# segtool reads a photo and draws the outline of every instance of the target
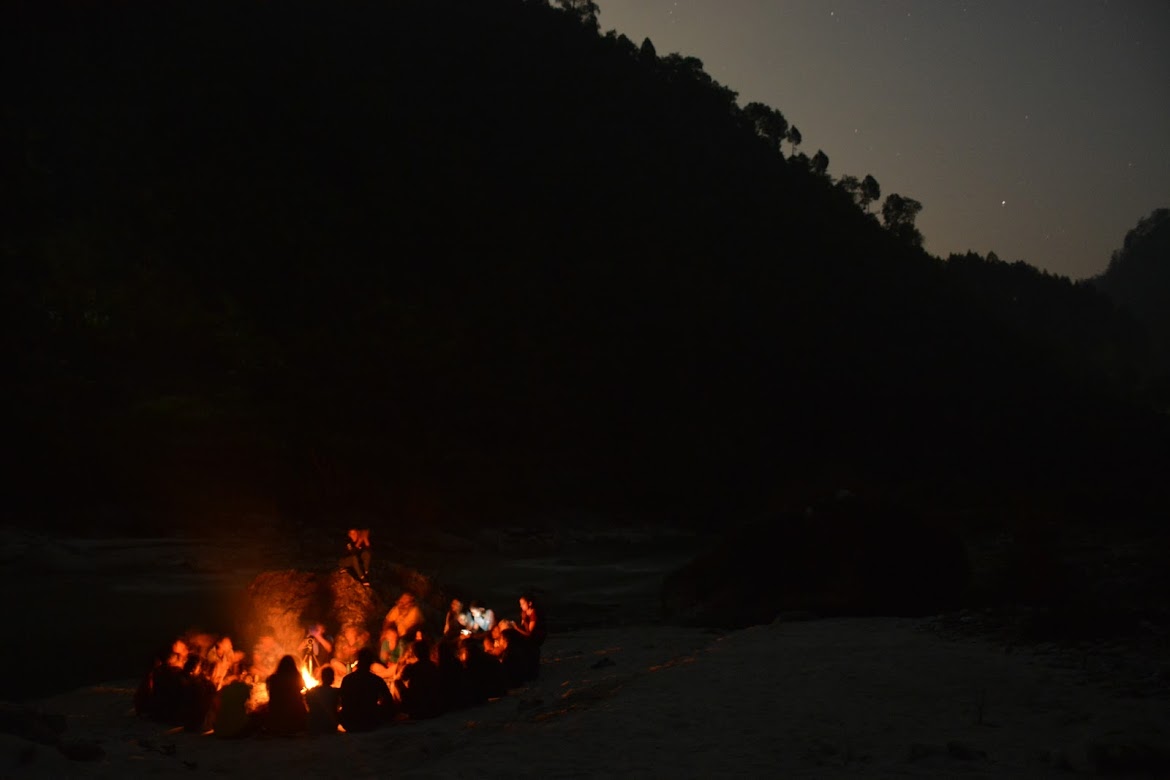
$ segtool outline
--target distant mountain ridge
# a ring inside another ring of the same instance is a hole
[[[1129,311],[1148,328],[1152,369],[1156,376],[1160,401],[1165,407],[1170,408],[1170,209],[1160,207],[1145,217],[1126,235],[1122,247],[1114,253],[1106,270],[1090,280],[1091,284],[1105,292],[1110,298]]]

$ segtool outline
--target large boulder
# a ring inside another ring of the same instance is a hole
[[[321,622],[340,633],[350,627],[358,629],[359,634],[363,632],[377,636],[376,630],[379,620],[386,610],[386,603],[380,594],[382,590],[362,585],[346,572],[334,571],[327,577],[328,610],[326,615],[320,617]]]
[[[730,628],[768,622],[785,613],[812,615],[924,615],[959,606],[965,593],[970,572],[966,551],[958,536],[898,507],[847,497],[763,518],[728,534],[723,542],[666,577],[661,599],[666,616],[678,622]]]
[[[293,570],[269,571],[258,574],[247,589],[248,608],[244,613],[244,624],[239,627],[243,647],[252,648],[254,670],[262,676],[270,675],[282,654],[295,653],[313,623],[322,622],[329,632],[339,635],[348,628],[355,628],[358,634],[376,638],[389,607],[404,591],[414,593],[431,629],[440,630],[445,601],[444,589],[431,578],[414,568],[389,564],[375,569],[372,586],[364,586],[346,572],[334,570],[328,573]]]
[[[321,578],[317,573],[295,570],[261,572],[247,588],[250,608],[247,612],[247,623],[243,630],[244,641],[257,646],[264,644],[264,656],[294,653],[306,634],[306,628],[311,622],[324,619],[330,606],[326,589],[321,587]],[[267,663],[261,663],[262,671],[267,671]]]
[[[356,628],[359,635],[374,630],[386,608],[385,603],[376,589],[362,585],[347,573],[335,571],[328,573],[293,570],[261,572],[246,589],[250,608],[244,612],[246,620],[240,631],[245,647],[251,650],[253,671],[263,679],[273,673],[280,658],[286,654],[296,655],[310,627],[317,622],[324,624],[329,632],[339,634],[347,628]]]

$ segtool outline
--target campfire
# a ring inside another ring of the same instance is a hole
[[[315,678],[308,665],[302,662],[300,667],[300,671],[304,684],[303,692],[316,687],[321,684],[319,680]]]

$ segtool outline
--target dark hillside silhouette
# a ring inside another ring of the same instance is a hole
[[[482,517],[573,505],[704,517],[770,503],[810,488],[857,482],[950,499],[1027,490],[1116,492],[1108,476],[1164,462],[1165,425],[1133,404],[1130,332],[1109,306],[1082,290],[966,259],[945,263],[921,251],[913,199],[898,196],[883,228],[869,211],[881,188],[868,176],[854,195],[828,178],[828,155],[784,157],[781,142],[805,143],[776,109],[737,105],[735,93],[707,76],[699,60],[599,32],[593,3],[549,4],[516,0],[416,0],[403,2],[21,3],[5,12],[5,123],[17,141],[3,151],[16,198],[4,240],[8,438],[12,502],[24,513],[153,514],[177,522],[259,508],[312,517],[362,507],[423,519]],[[1019,283],[1035,303],[1005,312],[1002,290]]]
[[[1115,251],[1105,272],[1089,281],[1093,284],[1144,324],[1148,334],[1150,352],[1151,388],[1157,403],[1164,409],[1170,407],[1170,209],[1161,208],[1142,219],[1125,237],[1122,248]]]
[[[1140,322],[1120,311],[1095,287],[1043,272],[1021,261],[1006,263],[991,253],[985,258],[973,253],[948,256],[945,267],[961,289],[979,302],[980,309],[992,321],[1030,342],[1032,349],[1081,382],[1122,396],[1143,384],[1148,359],[1147,341]]]

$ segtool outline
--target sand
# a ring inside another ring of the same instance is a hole
[[[930,630],[930,621],[878,618],[777,623],[724,634],[664,626],[633,626],[566,633],[549,637],[539,681],[497,701],[423,722],[393,724],[372,733],[295,739],[255,738],[237,742],[172,731],[135,717],[130,709],[134,680],[87,687],[36,703],[44,710],[68,715],[66,742],[98,744],[105,755],[93,761],[69,761],[55,748],[37,745],[22,767],[13,766],[11,745],[4,777],[189,777],[193,775],[263,778],[306,776],[513,777],[910,776],[1033,777],[1093,770],[1089,755],[1093,745],[1160,745],[1170,729],[1170,710],[1164,697],[1145,698],[1096,683],[1059,653],[1004,649],[984,640],[945,640]]]

